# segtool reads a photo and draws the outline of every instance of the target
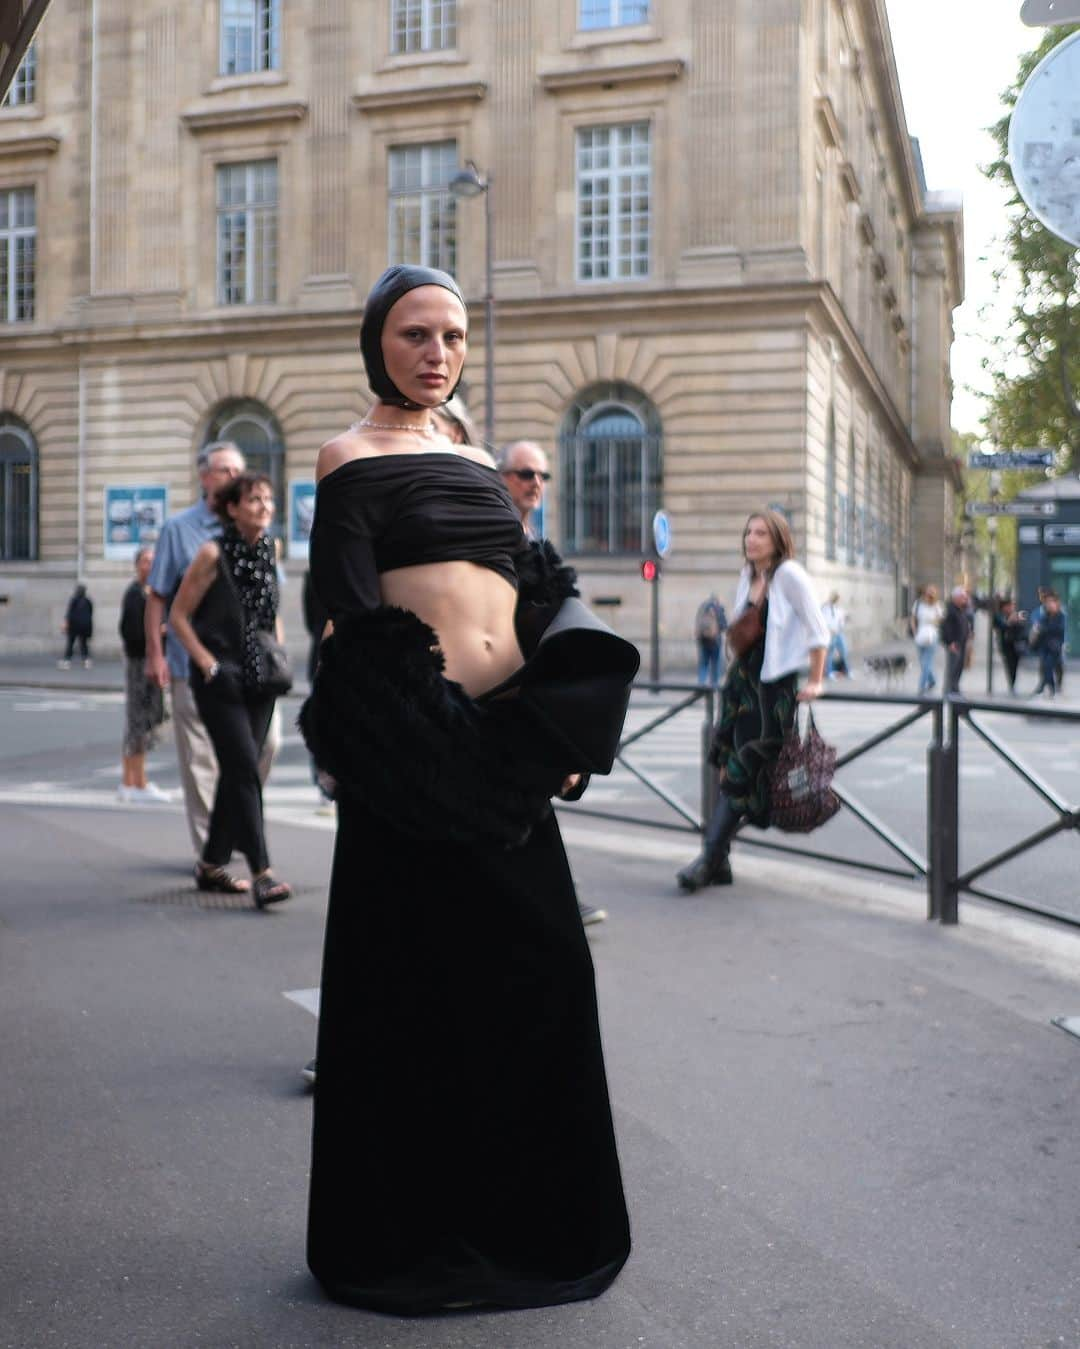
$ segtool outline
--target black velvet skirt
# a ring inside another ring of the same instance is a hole
[[[593,967],[556,818],[548,809],[517,847],[449,840],[425,842],[401,831],[347,790],[341,800],[326,933],[318,1040],[308,1241],[308,1265],[332,1299],[402,1316],[431,1313],[456,1305],[534,1307],[595,1297],[609,1287],[629,1255],[630,1237],[601,1050]]]

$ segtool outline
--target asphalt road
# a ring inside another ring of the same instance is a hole
[[[303,1235],[311,1104],[297,1072],[313,1051],[314,1022],[305,1005],[317,980],[333,821],[317,816],[300,745],[288,743],[270,794],[272,852],[300,891],[288,906],[265,916],[232,901],[204,905],[190,886],[186,833],[179,807],[123,808],[114,797],[119,698],[0,692],[0,1193],[5,1197],[0,1266],[0,1345],[5,1349],[277,1349],[355,1345],[375,1349],[991,1349],[1080,1343],[1080,1134],[1080,1041],[1050,1026],[1052,1015],[1080,1012],[1076,936],[975,922],[947,932],[920,921],[918,892],[743,854],[733,889],[680,899],[670,878],[688,840],[567,817],[572,862],[583,893],[612,915],[591,931],[616,1120],[636,1249],[616,1287],[597,1303],[534,1312],[402,1322],[327,1304],[303,1267]],[[173,783],[170,752],[154,757],[154,778]]]

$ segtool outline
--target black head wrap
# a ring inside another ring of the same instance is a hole
[[[382,348],[382,333],[387,315],[395,303],[411,290],[428,285],[437,285],[451,292],[465,308],[465,301],[455,280],[445,271],[420,266],[396,265],[387,269],[378,279],[368,294],[360,331],[360,345],[370,388],[377,398],[390,405],[411,409],[421,406],[404,397],[386,372]],[[458,389],[456,385],[442,402],[449,402]]]

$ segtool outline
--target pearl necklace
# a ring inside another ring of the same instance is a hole
[[[373,429],[385,431],[410,432],[418,435],[431,436],[436,434],[435,430],[430,424],[421,426],[398,424],[387,424],[375,422],[365,418],[352,424],[351,430],[365,429]]]

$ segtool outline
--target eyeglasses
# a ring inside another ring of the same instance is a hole
[[[503,470],[507,474],[512,475],[517,477],[524,482],[530,482],[537,478],[546,483],[551,480],[551,472],[541,471],[529,468],[530,469],[513,469]]]

